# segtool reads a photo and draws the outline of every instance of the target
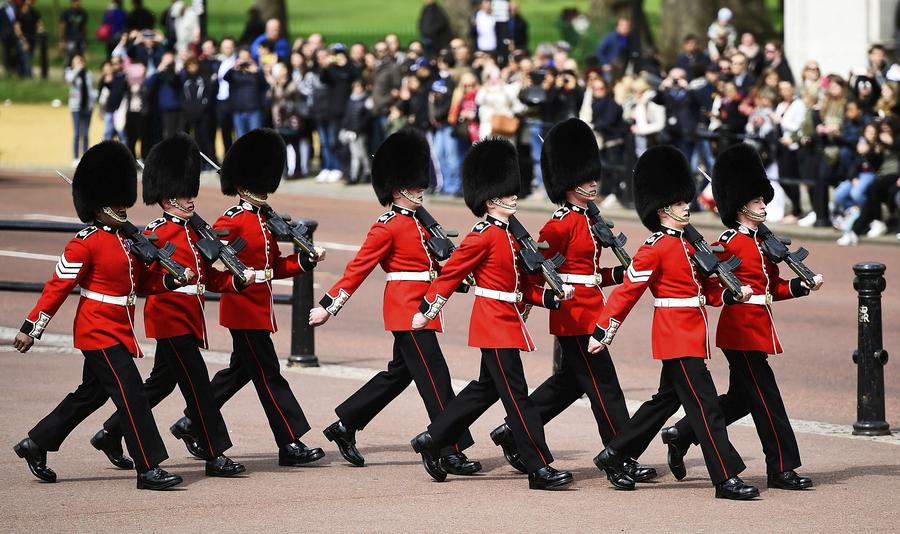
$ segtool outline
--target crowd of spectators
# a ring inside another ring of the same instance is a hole
[[[217,135],[227,151],[234,138],[262,125],[278,129],[289,147],[287,176],[350,184],[370,181],[371,156],[385,137],[404,126],[423,130],[433,145],[434,193],[461,196],[460,164],[467,147],[486,136],[504,136],[519,147],[523,195],[543,196],[540,156],[542,138],[555,123],[576,116],[593,126],[604,162],[601,191],[604,206],[630,202],[629,172],[636,158],[651,145],[673,144],[698,168],[710,173],[717,153],[732,143],[749,142],[759,148],[777,195],[768,208],[770,220],[806,226],[834,226],[842,231],[841,244],[855,244],[860,235],[881,236],[896,222],[900,161],[898,86],[900,66],[893,66],[885,47],[874,44],[857,69],[847,73],[821,73],[817,61],[807,61],[798,73],[788,64],[781,42],[742,31],[729,8],[722,8],[704,36],[687,34],[674,64],[664,66],[656,51],[642,49],[628,19],[618,19],[612,32],[598,37],[590,57],[575,57],[569,41],[530,43],[527,19],[514,2],[481,1],[473,11],[467,36],[455,37],[448,16],[435,0],[425,0],[418,22],[421,38],[403,45],[393,33],[373,44],[329,42],[318,33],[289,40],[276,19],[265,21],[252,8],[241,37],[211,38],[202,33],[203,3],[177,0],[157,18],[136,0],[127,14],[118,0],[112,0],[96,37],[107,42],[109,55],[96,80],[85,71],[86,15],[75,0],[60,18],[60,45],[67,55],[66,78],[74,128],[73,152],[76,160],[85,149],[89,119],[95,106],[104,118],[104,138],[119,138],[142,158],[157,140],[179,131],[191,131],[203,151],[215,160]],[[568,8],[559,21],[562,34],[584,35],[584,17]],[[713,207],[708,183],[698,171],[695,210]]]

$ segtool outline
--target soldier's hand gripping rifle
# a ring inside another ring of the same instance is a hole
[[[431,237],[426,240],[426,245],[434,257],[439,261],[443,261],[447,260],[456,248],[454,244],[449,238],[458,236],[458,232],[454,230],[445,230],[424,207],[420,206],[415,211],[418,219],[428,231]],[[475,285],[474,275],[469,274],[464,281],[455,291],[462,293],[468,293],[469,287]]]
[[[552,258],[545,258],[538,249],[547,247],[545,243],[543,247],[535,241],[515,216],[510,216],[509,221],[509,229],[513,236],[520,244],[519,256],[528,272],[534,274],[541,274],[550,288],[558,298],[562,299],[565,295],[563,288],[564,283],[556,270],[562,265],[566,259],[557,252]]]
[[[770,260],[775,263],[785,262],[789,268],[809,286],[813,286],[817,283],[814,279],[816,275],[802,262],[808,257],[809,253],[805,248],[801,247],[792,253],[786,246],[790,244],[790,239],[785,243],[783,239],[777,236],[764,224],[758,224],[758,234],[763,239],[761,247],[763,251]]]
[[[691,258],[703,275],[709,277],[714,273],[737,300],[743,296],[741,290],[742,282],[732,273],[742,262],[735,255],[725,261],[720,260],[715,254],[713,248],[708,244],[703,236],[694,228],[692,224],[688,224],[684,229],[684,237],[696,249]]]
[[[237,256],[238,252],[243,249],[246,243],[243,239],[238,238],[228,244],[223,243],[219,238],[222,233],[214,229],[195,212],[189,220],[192,227],[197,231],[201,238],[196,244],[197,248],[206,259],[211,262],[221,260],[224,266],[246,286],[249,282],[244,273],[248,268]]]
[[[621,232],[616,236],[612,233],[613,224],[607,221],[602,217],[598,208],[594,202],[590,201],[587,204],[587,213],[591,221],[591,232],[603,248],[610,248],[626,270],[631,264],[631,258],[624,248],[628,238]]]
[[[155,234],[145,234],[128,220],[120,226],[124,236],[131,240],[130,253],[143,263],[148,266],[156,262],[163,268],[181,285],[186,285],[188,281],[186,274],[186,268],[175,261],[172,257],[177,247],[171,242],[160,248],[150,242],[159,239]],[[57,170],[57,174],[71,186],[73,182],[68,176]]]
[[[290,216],[277,214],[274,210],[267,202],[260,205],[260,213],[267,218],[266,224],[269,229],[277,238],[290,240],[300,251],[308,256],[313,262],[317,262],[319,258],[319,254],[315,249],[313,242],[308,238],[309,230],[305,224],[299,223],[290,223]]]

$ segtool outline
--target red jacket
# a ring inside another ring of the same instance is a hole
[[[522,273],[517,254],[520,247],[508,230],[508,224],[488,215],[485,220],[477,223],[444,265],[440,275],[432,283],[418,309],[428,318],[433,320],[467,274],[474,274],[476,285],[474,302],[471,315],[468,342],[469,346],[481,348],[516,348],[531,352],[535,347],[522,316],[526,303],[554,309],[558,304],[553,297],[553,293],[533,283]],[[519,297],[515,303],[477,295],[479,288]]]
[[[624,269],[621,265],[616,267],[600,267],[600,259],[602,248],[596,241],[590,229],[590,220],[585,209],[567,202],[566,206],[558,209],[540,231],[539,241],[546,241],[550,247],[541,251],[548,258],[559,252],[566,260],[559,270],[564,279],[566,274],[591,276],[594,280],[592,286],[581,283],[571,283],[575,289],[575,295],[573,299],[561,302],[558,310],[549,311],[550,333],[557,336],[576,336],[593,334],[596,317],[605,305],[605,298],[601,288],[621,283],[623,279]]]
[[[342,276],[319,302],[332,315],[336,315],[350,297],[374,269],[377,264],[387,273],[394,273],[398,278],[422,276],[424,280],[395,280],[386,282],[383,303],[383,314],[385,330],[394,331],[407,331],[411,329],[411,320],[431,282],[440,270],[440,266],[429,252],[426,242],[430,235],[417,219],[414,211],[394,205],[391,210],[380,216],[370,229],[360,250],[347,265]],[[442,332],[442,313],[428,324],[426,328]]]
[[[223,293],[220,305],[220,324],[228,329],[267,330],[273,332],[277,331],[273,300],[272,279],[281,279],[295,276],[314,267],[306,256],[301,254],[292,254],[283,258],[275,238],[266,226],[266,220],[260,213],[259,208],[244,200],[228,209],[213,225],[215,229],[228,231],[227,238],[229,242],[241,237],[247,244],[238,254],[238,258],[248,267],[257,271],[257,281],[239,293]]]
[[[120,344],[137,357],[141,355],[133,326],[136,295],[159,293],[176,287],[164,273],[147,268],[129,253],[131,241],[116,230],[104,225],[85,227],[68,243],[56,266],[55,274],[46,282],[43,292],[33,310],[28,315],[20,331],[39,339],[50,320],[76,286],[94,293],[126,302],[124,305],[98,301],[82,296],[79,301],[74,322],[74,346],[81,350],[101,350]]]
[[[202,348],[208,348],[207,335],[204,317],[204,290],[222,293],[235,293],[238,289],[231,273],[220,271],[212,267],[208,260],[199,253],[194,244],[200,239],[199,235],[190,225],[187,220],[165,212],[162,216],[148,224],[145,232],[158,235],[157,246],[164,246],[171,241],[176,247],[176,252],[172,255],[174,260],[195,272],[195,277],[187,288],[148,297],[144,306],[145,328],[147,338],[162,339],[185,335],[194,335]]]
[[[760,247],[761,239],[756,235],[756,231],[740,225],[737,230],[731,229],[721,234],[718,243],[726,250],[718,255],[724,259],[734,255],[740,259],[741,263],[734,273],[745,284],[751,287],[755,296],[765,302],[758,304],[748,303],[725,306],[720,316],[717,328],[716,346],[723,349],[753,351],[761,351],[770,354],[777,354],[783,352],[775,327],[770,302],[808,295],[809,290],[802,286],[798,277],[790,281],[780,278],[778,267],[765,256]]]
[[[594,337],[607,345],[611,343],[617,330],[645,290],[649,288],[655,299],[699,299],[700,305],[695,304],[691,307],[655,307],[652,328],[652,350],[654,359],[672,359],[684,357],[710,357],[708,333],[708,318],[705,305],[720,306],[723,302],[723,288],[718,285],[716,278],[706,278],[698,271],[689,257],[694,251],[693,246],[684,239],[681,231],[664,227],[663,231],[652,234],[638,250],[626,274],[624,282],[612,292],[597,321]]]

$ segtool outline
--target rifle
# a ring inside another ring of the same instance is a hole
[[[456,247],[449,237],[458,237],[458,232],[454,230],[445,230],[424,207],[420,206],[415,211],[418,218],[431,236],[426,242],[427,247],[438,261],[444,261],[448,259]],[[464,283],[460,284],[456,291],[462,293],[468,292],[470,286],[475,286],[474,276],[469,273]]]
[[[547,248],[546,243],[537,244],[528,232],[515,216],[509,216],[509,229],[513,236],[520,244],[519,256],[527,271],[533,274],[541,273],[549,287],[560,299],[564,297],[563,282],[556,270],[562,265],[566,259],[557,252],[552,258],[546,258],[539,252],[539,248]]]
[[[156,262],[177,280],[180,285],[185,285],[189,282],[186,277],[186,268],[175,261],[172,256],[176,250],[176,246],[170,242],[160,249],[150,241],[159,238],[154,234],[146,235],[130,222],[126,221],[121,227],[123,234],[131,241],[130,252],[140,261],[148,266]]]
[[[808,285],[811,286],[815,284],[815,274],[802,262],[808,257],[809,253],[805,248],[801,247],[794,252],[790,252],[786,245],[790,245],[790,240],[784,240],[778,237],[764,224],[758,224],[758,233],[763,239],[761,247],[766,256],[775,263],[784,261],[790,269]]]
[[[238,238],[228,244],[224,244],[218,237],[221,233],[215,230],[195,212],[189,220],[192,227],[197,231],[201,238],[196,244],[197,248],[206,259],[211,262],[220,259],[226,268],[245,285],[251,282],[244,276],[244,271],[248,269],[244,263],[237,257],[237,253],[245,247],[246,243],[243,239]]]
[[[720,260],[714,253],[712,248],[701,234],[694,228],[692,224],[688,224],[684,229],[684,235],[688,242],[694,246],[695,251],[691,258],[700,271],[708,277],[716,273],[720,280],[736,299],[743,295],[741,291],[742,282],[732,273],[741,263],[740,259],[734,256],[725,261]]]
[[[319,255],[315,250],[314,246],[311,240],[307,237],[309,233],[309,229],[304,223],[289,223],[290,219],[290,215],[279,215],[269,204],[264,202],[260,206],[260,213],[267,218],[266,224],[269,229],[277,238],[290,240],[299,249],[314,262],[318,261]]]
[[[123,234],[131,240],[130,252],[140,261],[148,266],[156,262],[175,278],[180,285],[186,285],[188,281],[185,272],[186,268],[173,260],[172,256],[176,250],[176,246],[170,242],[165,247],[159,248],[151,242],[159,238],[154,234],[146,235],[131,222],[127,221],[121,227]],[[56,172],[63,180],[72,186],[72,180],[58,170]]]
[[[602,247],[611,248],[613,252],[624,268],[628,268],[631,264],[631,258],[624,248],[628,238],[621,232],[615,237],[612,232],[613,224],[602,217],[597,206],[594,202],[590,201],[587,204],[587,213],[592,222],[590,227],[592,233]]]

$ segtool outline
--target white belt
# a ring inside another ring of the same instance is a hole
[[[506,302],[517,303],[522,301],[522,292],[506,292],[488,289],[476,286],[474,289],[474,295]]]
[[[600,286],[601,278],[600,274],[589,275],[581,274],[575,274],[559,273],[560,278],[564,283],[573,284],[578,284],[588,286]]]
[[[173,291],[180,293],[184,293],[186,294],[193,295],[204,294],[205,290],[205,284],[194,284],[180,287]]]
[[[116,296],[108,295],[83,288],[81,290],[81,296],[88,299],[97,301],[102,303],[123,306],[127,306],[134,305],[136,297],[137,296],[133,294],[125,296]]]
[[[700,297],[680,298],[654,298],[654,306],[664,308],[689,307],[700,307],[705,306],[706,300],[704,296],[698,296]]]
[[[253,281],[255,283],[265,283],[273,278],[273,270],[270,268],[262,270],[256,270],[255,275]]]
[[[431,282],[435,277],[435,271],[422,271],[420,272],[392,272],[386,273],[386,281],[420,281]]]
[[[752,295],[749,300],[745,302],[746,304],[763,305],[768,305],[772,303],[772,298],[771,294],[762,294],[758,295]]]

